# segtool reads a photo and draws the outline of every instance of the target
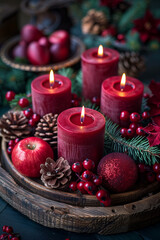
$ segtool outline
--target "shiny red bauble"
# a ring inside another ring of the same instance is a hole
[[[41,31],[36,27],[34,25],[28,24],[24,26],[23,27],[21,30],[21,39],[25,41],[27,43],[33,42],[34,41],[38,41],[43,35]]]
[[[18,102],[18,105],[22,108],[28,107],[29,103],[29,100],[26,98],[20,98]]]
[[[49,40],[50,44],[56,45],[57,44],[61,46],[61,47],[65,46],[65,47],[69,48],[70,40],[70,36],[68,32],[64,30],[58,30],[54,32],[50,35]]]
[[[128,121],[130,116],[129,112],[127,111],[122,111],[120,115],[120,120],[124,121]]]
[[[133,122],[138,123],[140,120],[140,114],[136,112],[132,112],[134,113],[131,113],[130,117],[130,121]]]
[[[12,101],[15,97],[15,93],[12,91],[8,91],[5,96],[6,100],[8,101]]]
[[[13,48],[12,54],[14,58],[26,59],[27,55],[27,46],[26,42],[22,41],[20,43]]]
[[[22,174],[29,177],[40,177],[40,165],[45,163],[47,157],[48,158],[49,157],[53,159],[53,153],[52,149],[48,143],[41,139],[36,137],[29,137],[22,140],[16,144],[12,152],[12,161],[15,168]]]
[[[97,169],[98,175],[102,176],[102,185],[114,192],[124,192],[130,189],[136,183],[138,176],[138,172],[137,167],[133,159],[126,154],[122,153],[112,153],[107,155],[103,158],[100,161]]]
[[[95,164],[93,160],[87,158],[87,160],[86,158],[83,162],[83,167],[87,170],[93,170],[95,168]]]

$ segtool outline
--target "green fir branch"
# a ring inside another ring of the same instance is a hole
[[[160,150],[158,146],[150,147],[148,140],[146,137],[138,136],[134,138],[130,139],[126,139],[121,137],[119,126],[115,123],[114,123],[109,119],[106,118],[105,137],[105,142],[104,146],[105,154],[109,153],[110,152],[122,152],[126,153],[132,157],[135,161],[139,162],[143,162],[146,164],[153,165],[156,161],[157,163],[160,156]]]

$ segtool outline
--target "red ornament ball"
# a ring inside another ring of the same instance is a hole
[[[5,96],[7,101],[12,101],[15,97],[15,93],[12,91],[8,91]]]
[[[131,188],[136,182],[138,177],[138,170],[136,165],[133,159],[127,155],[123,153],[111,153],[103,157],[100,162],[97,169],[98,175],[102,176],[102,185],[114,192],[124,192]]]

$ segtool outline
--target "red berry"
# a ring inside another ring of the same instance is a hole
[[[13,233],[13,228],[11,226],[7,226],[6,228],[6,232],[9,233]]]
[[[93,183],[97,186],[100,186],[102,183],[102,177],[101,176],[97,176],[95,175],[93,179]]]
[[[18,102],[19,106],[22,108],[28,107],[29,103],[29,100],[26,98],[20,98]]]
[[[84,189],[84,182],[80,181],[77,185],[77,189],[83,194],[87,193],[86,192]]]
[[[136,133],[136,131],[137,127],[138,129],[138,124],[136,123],[132,123],[129,125],[129,128],[133,129]]]
[[[120,41],[120,42],[125,40],[125,35],[123,34],[118,34],[117,36],[117,40]]]
[[[91,102],[97,106],[100,106],[100,98],[98,97],[93,97],[91,101]]]
[[[15,146],[9,146],[7,149],[7,153],[10,155],[11,154],[14,147]]]
[[[141,163],[140,164],[139,162],[138,167],[140,173],[144,173],[146,170],[145,166],[146,168],[145,164]]]
[[[129,113],[128,111],[122,111],[120,115],[120,120],[124,121],[128,121],[129,119],[130,114]]]
[[[97,199],[105,206],[106,206],[106,207],[111,205],[111,200],[108,192],[104,190],[99,190],[96,194]]]
[[[152,172],[152,170],[151,166],[147,165],[145,165],[145,171],[148,172]]]
[[[34,122],[38,123],[36,122],[39,122],[40,118],[41,118],[40,115],[34,113],[32,116],[32,120],[33,118]]]
[[[127,135],[127,128],[122,128],[120,131],[122,137],[126,137]]]
[[[71,102],[71,106],[74,107],[78,107],[80,104],[78,100],[76,99],[72,99]]]
[[[12,101],[15,97],[15,93],[12,91],[8,91],[5,96],[7,101]]]
[[[127,137],[132,138],[133,137],[135,133],[133,129],[129,128],[128,130],[127,128]]]
[[[148,119],[150,116],[149,112],[146,111],[142,113],[142,118],[144,119]]]
[[[20,140],[21,139],[17,138],[15,140],[15,144],[17,144]]]
[[[8,146],[14,146],[15,145],[15,141],[14,140],[10,140],[8,144]]]
[[[92,179],[92,177],[93,173],[91,171],[87,170],[83,172],[82,175],[82,179],[86,181],[88,181]]]
[[[159,172],[156,176],[156,179],[159,183],[160,181],[160,174]]]
[[[149,183],[153,183],[155,181],[155,177],[156,178],[154,173],[152,172],[148,172],[147,175],[147,179]]]
[[[8,226],[4,225],[2,228],[2,231],[5,232],[6,232],[6,227]]]
[[[97,190],[97,189],[95,185],[96,184],[94,184],[90,181],[84,183],[84,189],[89,193],[87,194],[94,195],[95,195]]]
[[[106,207],[107,207],[111,205],[111,198],[109,196],[106,201],[99,201]]]
[[[77,162],[72,165],[72,170],[77,173],[81,173],[83,169],[82,163],[81,162]]]
[[[8,236],[8,240],[9,240],[13,239],[14,235],[13,234],[9,234]]]
[[[156,173],[160,173],[160,163],[155,163],[153,166],[153,171]]]
[[[76,100],[74,99],[79,99],[78,95],[74,93],[72,93],[72,99],[73,99]]]
[[[20,240],[20,238],[18,237],[13,237],[12,240]]]
[[[138,127],[136,131],[136,134],[140,136],[145,136],[145,131],[144,133],[143,127]]]
[[[33,127],[37,124],[36,123],[32,118],[30,120],[29,118],[28,124],[29,126]]]
[[[86,158],[83,162],[83,167],[87,170],[93,170],[95,168],[95,164],[93,160],[87,158],[87,160]]]
[[[140,114],[136,112],[132,112],[134,113],[131,113],[130,117],[130,121],[133,122],[134,122],[138,123],[140,120]]]
[[[0,236],[0,240],[3,240],[7,238],[7,234],[1,234]]]
[[[147,93],[144,93],[143,96],[145,98],[149,98],[151,96]]]
[[[72,191],[76,191],[77,189],[77,182],[71,182],[69,186],[69,187]]]
[[[33,112],[31,108],[29,108],[25,110],[24,109],[23,113],[26,117],[27,118],[29,119],[33,114]]]

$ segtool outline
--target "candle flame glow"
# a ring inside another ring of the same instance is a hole
[[[81,112],[80,121],[82,125],[84,123],[85,115],[85,109],[83,105]]]
[[[54,73],[52,69],[51,68],[49,78],[50,88],[53,88],[54,82]]]
[[[120,87],[121,91],[123,91],[125,87],[126,83],[126,75],[127,74],[123,73],[121,78]]]
[[[99,45],[98,50],[98,55],[99,57],[103,57],[103,46],[101,45]]]

